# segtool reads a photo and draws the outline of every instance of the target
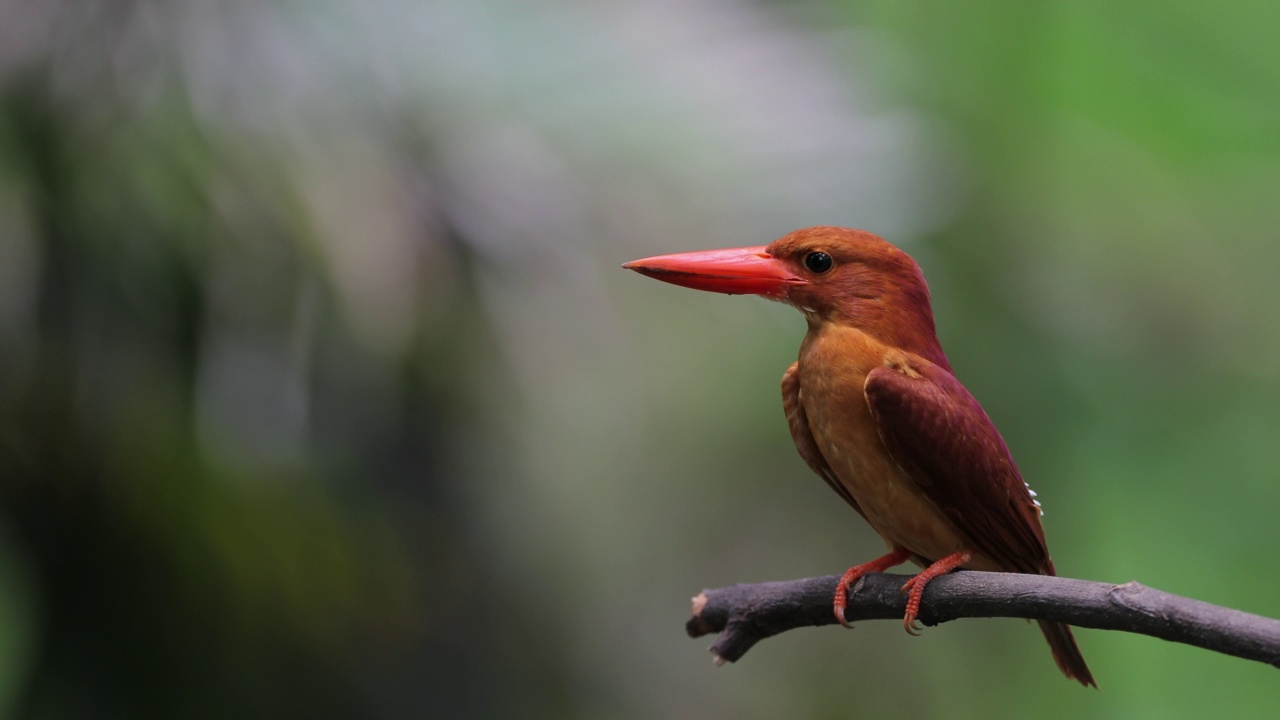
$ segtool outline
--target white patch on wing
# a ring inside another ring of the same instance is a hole
[[[1029,483],[1023,482],[1031,498],[1033,503],[1038,509],[1040,516],[1044,516],[1044,511],[1041,504],[1037,499],[1037,493],[1029,487]]]

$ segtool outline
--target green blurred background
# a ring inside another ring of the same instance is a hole
[[[914,254],[932,284],[941,334],[957,372],[993,416],[1046,507],[1049,541],[1063,575],[1151,586],[1263,614],[1279,616],[1280,288],[1280,5],[1270,3],[1007,2],[356,0],[265,2],[0,0],[0,717],[836,718],[875,712],[923,718],[1267,716],[1280,700],[1276,669],[1138,636],[1091,631],[1077,633],[1103,691],[1086,691],[1059,676],[1038,631],[1017,620],[963,620],[909,639],[895,622],[796,632],[762,644],[737,665],[713,670],[703,641],[684,637],[688,598],[702,587],[831,573],[881,552],[882,544],[798,459],[786,430],[776,385],[804,333],[801,317],[779,304],[693,293],[623,273],[618,263],[649,254],[766,242],[796,227],[832,223],[874,229]]]

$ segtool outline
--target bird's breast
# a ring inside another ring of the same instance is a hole
[[[881,438],[867,402],[864,389],[867,374],[899,353],[854,328],[833,327],[810,333],[802,347],[799,368],[802,400],[814,439],[835,475],[856,501],[870,524],[889,544],[904,547],[920,559],[935,560],[956,551],[969,549],[956,529],[890,455]]]

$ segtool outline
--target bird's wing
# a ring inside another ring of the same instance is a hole
[[[822,454],[812,434],[802,399],[797,362],[792,364],[783,375],[781,385],[785,415],[798,452],[812,470],[824,480],[828,485],[860,514],[865,515],[848,490],[838,480]]]
[[[950,373],[927,361],[896,367],[878,367],[867,375],[864,391],[880,435],[891,456],[979,552],[1011,571],[1053,574],[1039,515],[1040,511],[996,428],[972,395]]]

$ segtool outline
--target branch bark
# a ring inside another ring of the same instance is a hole
[[[1167,593],[1132,582],[1120,585],[1060,577],[969,571],[959,571],[931,581],[925,590],[919,620],[927,626],[966,617],[1010,617],[1059,621],[1078,627],[1131,632],[1160,638],[1280,667],[1280,621]],[[693,599],[693,612],[686,629],[691,637],[721,633],[710,649],[717,664],[737,661],[758,641],[795,628],[836,624],[831,603],[839,575],[798,580],[736,585],[702,592]],[[903,618],[907,596],[899,591],[910,575],[869,574],[855,583],[846,616],[850,621]]]

